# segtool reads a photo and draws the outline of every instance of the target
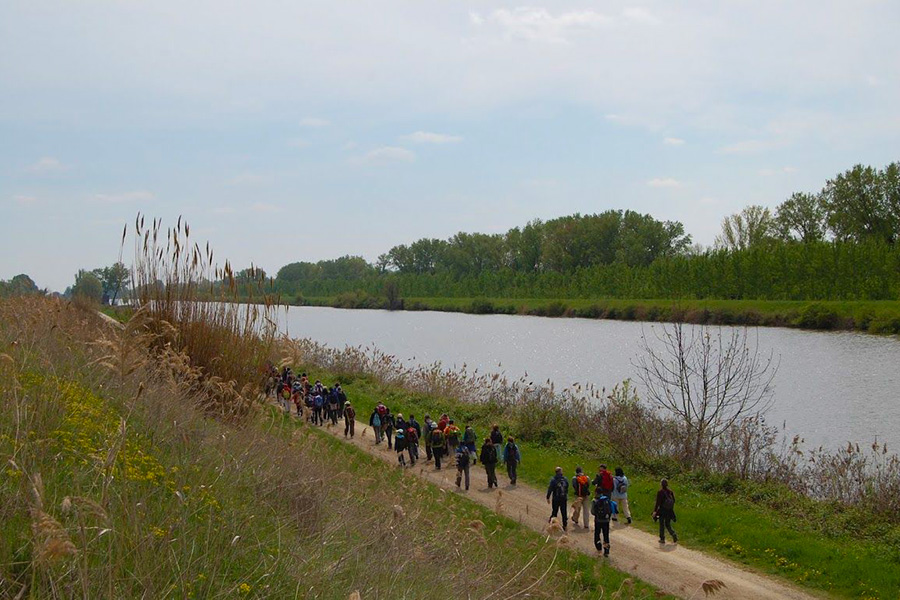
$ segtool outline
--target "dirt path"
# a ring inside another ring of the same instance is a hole
[[[715,598],[732,599],[773,599],[778,598],[807,600],[822,597],[718,558],[673,544],[660,545],[656,536],[626,525],[613,523],[611,534],[611,556],[607,559],[600,558],[593,544],[593,532],[569,523],[570,547],[601,560],[609,560],[613,567],[636,576],[671,594],[684,598],[691,597],[706,579],[722,580],[728,587],[716,594]],[[445,489],[460,493],[493,510],[497,510],[499,494],[501,505],[501,513],[539,532],[546,532],[550,510],[543,491],[525,484],[509,487],[502,464],[498,466],[499,489],[488,490],[484,470],[480,464],[471,468],[472,482],[470,491],[455,491],[455,466],[446,467],[438,472],[432,464],[421,461],[407,471],[410,476],[418,476]],[[375,446],[371,429],[357,420],[355,438],[346,441],[392,465],[397,465],[396,453],[383,443]],[[343,440],[343,423],[336,428],[321,428]],[[424,460],[424,448],[420,449]]]

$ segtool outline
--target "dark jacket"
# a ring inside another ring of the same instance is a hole
[[[671,518],[674,517],[674,508],[675,496],[673,491],[669,488],[661,489],[657,492],[654,511],[658,516]],[[667,496],[671,498],[671,502],[672,508],[666,508],[665,505]]]
[[[490,438],[493,444],[498,447],[502,445],[504,439],[502,433],[498,430],[492,430],[490,434]]]
[[[519,449],[517,445],[513,443],[507,443],[504,447],[502,455],[503,461],[505,463],[513,462],[517,463],[517,464],[521,462],[521,454]]]
[[[479,458],[484,465],[493,465],[497,464],[498,460],[497,451],[495,446],[486,442],[482,447]]]
[[[552,495],[556,499],[567,499],[569,483],[567,479],[564,475],[559,474],[551,478],[548,488],[546,498],[550,499]]]
[[[416,430],[417,435],[420,439],[421,438],[422,432],[421,426],[415,418],[411,418],[408,424],[409,427],[411,427]]]

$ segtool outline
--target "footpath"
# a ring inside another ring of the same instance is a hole
[[[593,522],[589,531],[570,522],[568,534],[570,548],[609,562],[615,568],[633,575],[670,594],[683,598],[704,595],[700,590],[703,581],[718,579],[728,586],[716,593],[715,598],[728,599],[783,599],[810,600],[824,597],[721,559],[671,543],[660,545],[656,536],[621,523],[613,523],[611,530],[611,557],[603,558],[593,546]],[[471,489],[458,491],[455,485],[456,465],[449,464],[439,471],[430,463],[424,463],[424,448],[420,447],[422,460],[406,470],[409,475],[419,477],[453,493],[459,493],[540,533],[547,533],[550,508],[546,501],[545,490],[539,490],[526,484],[508,485],[502,465],[498,465],[499,488],[489,489],[485,473],[480,464],[471,468]],[[342,420],[337,427],[320,428],[398,469],[396,453],[385,444],[375,445],[372,430],[364,423],[357,420],[355,439],[344,438]],[[547,473],[548,482],[553,473]]]

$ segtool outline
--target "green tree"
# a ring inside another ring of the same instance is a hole
[[[892,209],[890,198],[897,192],[891,188],[900,178],[895,179],[896,163],[880,172],[871,166],[857,165],[843,173],[828,181],[822,192],[822,201],[826,213],[828,226],[837,240],[858,242],[867,239],[879,239],[893,243],[897,237],[897,225],[898,213]]]
[[[824,239],[827,227],[825,210],[820,195],[805,193],[794,193],[777,208],[774,225],[779,237],[785,241],[796,240],[805,243],[817,242]]]
[[[15,276],[8,281],[4,281],[0,280],[0,297],[4,297],[25,295],[41,293],[39,289],[32,279],[26,274],[20,274]]]
[[[110,266],[94,269],[92,272],[101,282],[103,290],[102,295],[103,300],[109,304],[115,304],[117,298],[127,292],[128,282],[130,278],[130,271],[122,262],[117,262]]]
[[[716,246],[730,250],[743,250],[759,246],[771,241],[775,232],[775,223],[768,208],[757,205],[751,205],[743,209],[740,213],[732,214],[724,219],[722,225],[722,233],[716,239]]]
[[[84,270],[79,270],[75,278],[75,282],[72,287],[71,292],[73,297],[87,299],[91,301],[99,303],[102,299],[103,295],[103,285],[100,279],[92,272]]]

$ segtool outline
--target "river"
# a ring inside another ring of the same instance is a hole
[[[397,312],[306,307],[291,307],[280,317],[280,324],[291,337],[308,337],[333,347],[372,345],[399,358],[421,364],[440,362],[447,368],[465,367],[483,373],[501,373],[514,380],[526,374],[535,383],[549,380],[563,388],[578,383],[610,388],[628,378],[637,380],[637,370],[632,364],[641,356],[641,333],[654,340],[652,328],[664,327],[660,324],[602,320],[429,312]],[[900,436],[900,339],[848,332],[813,332],[779,328],[756,328],[750,335],[765,356],[771,351],[780,364],[774,380],[774,400],[766,416],[770,423],[784,427],[788,436],[802,435],[808,447],[821,445],[832,449],[849,441],[870,444],[876,437],[897,452]]]

